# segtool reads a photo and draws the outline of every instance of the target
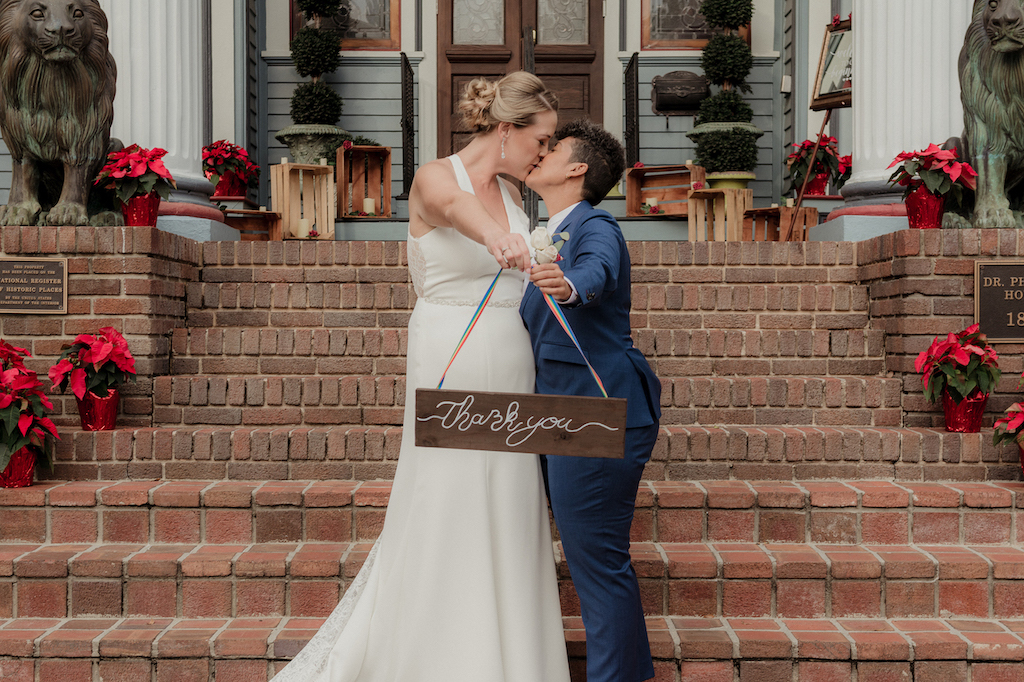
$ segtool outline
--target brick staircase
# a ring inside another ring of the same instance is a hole
[[[934,407],[923,401],[912,358],[935,336],[970,323],[973,257],[1019,257],[1016,231],[903,232],[856,244],[744,244],[632,243],[634,338],[663,380],[663,431],[637,496],[632,538],[659,682],[1018,680],[1024,659],[1024,488],[1016,450],[991,447],[991,434],[947,434]],[[69,316],[0,319],[3,338],[33,350],[43,371],[63,340],[107,323],[122,327],[139,360],[140,383],[127,387],[120,430],[80,432],[70,397],[57,401],[61,434],[56,472],[30,489],[0,491],[0,679],[18,682],[266,680],[303,646],[355,576],[383,521],[401,440],[407,319],[415,300],[405,267],[404,244],[379,242],[201,244],[146,229],[3,228],[3,254],[69,256]],[[575,681],[584,680],[585,641],[575,594],[556,546],[565,631]],[[1000,346],[1005,380],[990,401],[987,424],[1014,399],[1023,346]]]

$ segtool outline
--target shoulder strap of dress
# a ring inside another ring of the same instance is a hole
[[[472,184],[467,171],[461,159],[456,153],[447,157],[453,167],[460,189],[470,193],[475,194]]]

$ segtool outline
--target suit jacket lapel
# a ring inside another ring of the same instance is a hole
[[[586,200],[582,201],[572,210],[563,223],[558,229],[559,232],[567,232],[570,237],[567,241],[566,245],[562,247],[562,251],[567,251],[562,256],[568,259],[568,254],[575,251],[577,245],[573,243],[572,236],[576,228],[586,214],[590,212],[593,208]]]

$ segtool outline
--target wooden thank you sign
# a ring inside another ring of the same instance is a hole
[[[608,458],[623,458],[626,423],[626,399],[610,398],[427,389],[416,389],[416,412],[415,445],[420,446]]]

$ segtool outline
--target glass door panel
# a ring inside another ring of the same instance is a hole
[[[453,0],[453,44],[464,45],[503,45],[505,41],[505,10],[503,0]]]
[[[588,0],[538,0],[537,13],[538,17],[537,40],[538,45],[584,45],[589,42],[588,27]]]

